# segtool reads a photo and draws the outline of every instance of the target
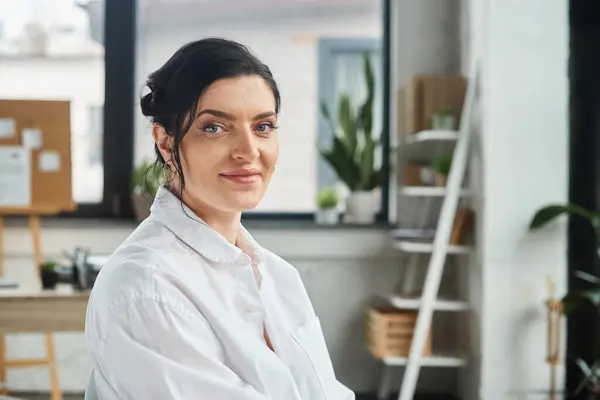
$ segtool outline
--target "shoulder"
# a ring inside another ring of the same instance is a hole
[[[114,310],[156,302],[166,309],[180,310],[183,314],[194,309],[193,305],[181,288],[181,279],[176,270],[179,265],[190,265],[182,258],[189,257],[189,253],[183,249],[183,244],[179,243],[176,237],[160,224],[144,222],[122,245],[118,247],[103,266],[94,284],[88,304],[86,319],[86,325],[93,320],[96,327],[100,329]]]

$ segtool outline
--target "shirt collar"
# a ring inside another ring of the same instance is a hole
[[[150,218],[163,224],[184,242],[206,258],[216,262],[236,262],[244,252],[239,247],[250,253],[253,262],[261,263],[264,259],[264,249],[256,242],[245,228],[241,226],[240,235],[238,242],[238,247],[231,244],[220,234],[203,221],[188,207],[173,194],[168,188],[161,186],[156,193],[154,201],[150,209],[151,213]]]

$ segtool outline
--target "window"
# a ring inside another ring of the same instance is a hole
[[[357,83],[362,79],[362,51],[371,54],[377,80],[379,106],[383,105],[384,92],[383,81],[382,39],[384,22],[380,0],[325,0],[308,2],[301,0],[262,0],[250,2],[244,0],[172,1],[140,0],[135,89],[140,92],[147,75],[167,60],[177,48],[187,42],[210,36],[220,36],[239,41],[249,46],[271,69],[282,93],[282,108],[280,120],[280,160],[268,192],[258,208],[247,215],[308,215],[315,211],[315,197],[320,185],[334,183],[335,178],[321,160],[318,151],[318,143],[329,145],[330,134],[320,122],[319,104],[321,99],[335,99],[340,90],[348,89],[361,96]],[[148,122],[135,107],[136,120],[135,155],[136,162],[153,156],[152,140]],[[378,120],[379,131],[384,126],[382,114]]]
[[[1,0],[0,5],[0,99],[69,100],[71,105],[73,199],[80,204],[99,204],[103,198],[103,162],[96,154],[102,146],[101,112],[104,101],[104,72],[103,20],[104,4],[102,0],[77,1],[51,0]]]
[[[272,70],[281,89],[283,102],[280,123],[281,156],[277,171],[266,196],[258,208],[247,214],[251,217],[276,216],[310,218],[315,208],[315,196],[321,185],[334,183],[334,177],[319,157],[317,145],[328,141],[332,134],[322,127],[319,105],[321,99],[334,99],[343,88],[360,94],[360,88],[356,87],[360,53],[366,51],[371,54],[378,84],[378,97],[383,110],[379,121],[386,143],[388,89],[384,86],[387,64],[386,55],[389,0],[324,0],[308,2],[304,0],[172,0],[168,2],[161,0],[1,0],[0,5],[0,98],[31,99],[67,99],[71,101],[73,197],[80,207],[74,216],[127,218],[131,216],[130,175],[134,165],[154,155],[149,121],[141,115],[138,102],[147,75],[167,60],[182,44],[202,37],[219,36],[237,40],[249,46]],[[386,186],[382,194],[382,212],[386,212]]]
[[[319,94],[318,98],[324,101],[332,112],[336,109],[339,96],[343,93],[347,93],[354,102],[355,106],[362,103],[366,97],[366,89],[364,84],[363,57],[368,54],[374,73],[376,93],[374,108],[376,112],[374,119],[373,133],[377,138],[381,133],[383,126],[382,122],[383,92],[381,41],[377,39],[351,38],[335,38],[333,39],[320,39],[319,44],[319,86],[318,84]],[[339,186],[339,191],[344,192],[344,187],[339,183],[337,178],[329,166],[322,158],[318,160],[317,187],[330,186]],[[333,134],[325,118],[320,115],[318,129],[318,146],[330,146]]]

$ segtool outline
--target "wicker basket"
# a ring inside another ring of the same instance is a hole
[[[381,359],[387,357],[408,357],[417,318],[417,311],[411,311],[380,307],[380,308],[370,308],[367,315],[367,333],[366,337],[368,349],[376,359]],[[429,330],[423,353],[424,357],[431,355],[431,330]]]

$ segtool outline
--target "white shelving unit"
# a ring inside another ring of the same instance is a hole
[[[406,254],[409,260],[404,266],[406,272],[403,283],[405,287],[397,294],[387,296],[387,302],[397,309],[418,311],[417,317],[408,357],[383,357],[384,371],[378,392],[380,400],[386,400],[391,392],[392,378],[391,367],[406,366],[401,384],[398,400],[413,400],[421,367],[461,368],[467,364],[467,357],[457,348],[455,354],[438,354],[433,347],[433,355],[423,356],[427,338],[432,327],[433,312],[465,313],[470,310],[469,304],[465,301],[457,299],[449,299],[438,296],[448,255],[455,257],[470,254],[473,250],[471,246],[450,243],[460,201],[468,198],[470,191],[462,187],[466,173],[469,156],[471,132],[470,125],[476,96],[478,66],[475,61],[471,73],[461,117],[460,131],[428,130],[409,135],[401,139],[397,151],[399,155],[407,155],[416,158],[435,156],[431,152],[431,148],[442,148],[452,153],[452,164],[445,186],[401,186],[397,188],[395,196],[399,198],[404,197],[418,197],[417,209],[425,212],[425,217],[411,216],[420,220],[417,228],[398,228],[391,231],[393,247]],[[425,229],[424,225],[436,199],[441,200],[441,207],[435,229]],[[424,283],[419,287],[414,287],[416,275],[425,270]],[[423,255],[428,258],[426,271],[418,260]],[[410,292],[420,293],[420,297],[409,297]],[[458,263],[455,267],[464,271]]]

